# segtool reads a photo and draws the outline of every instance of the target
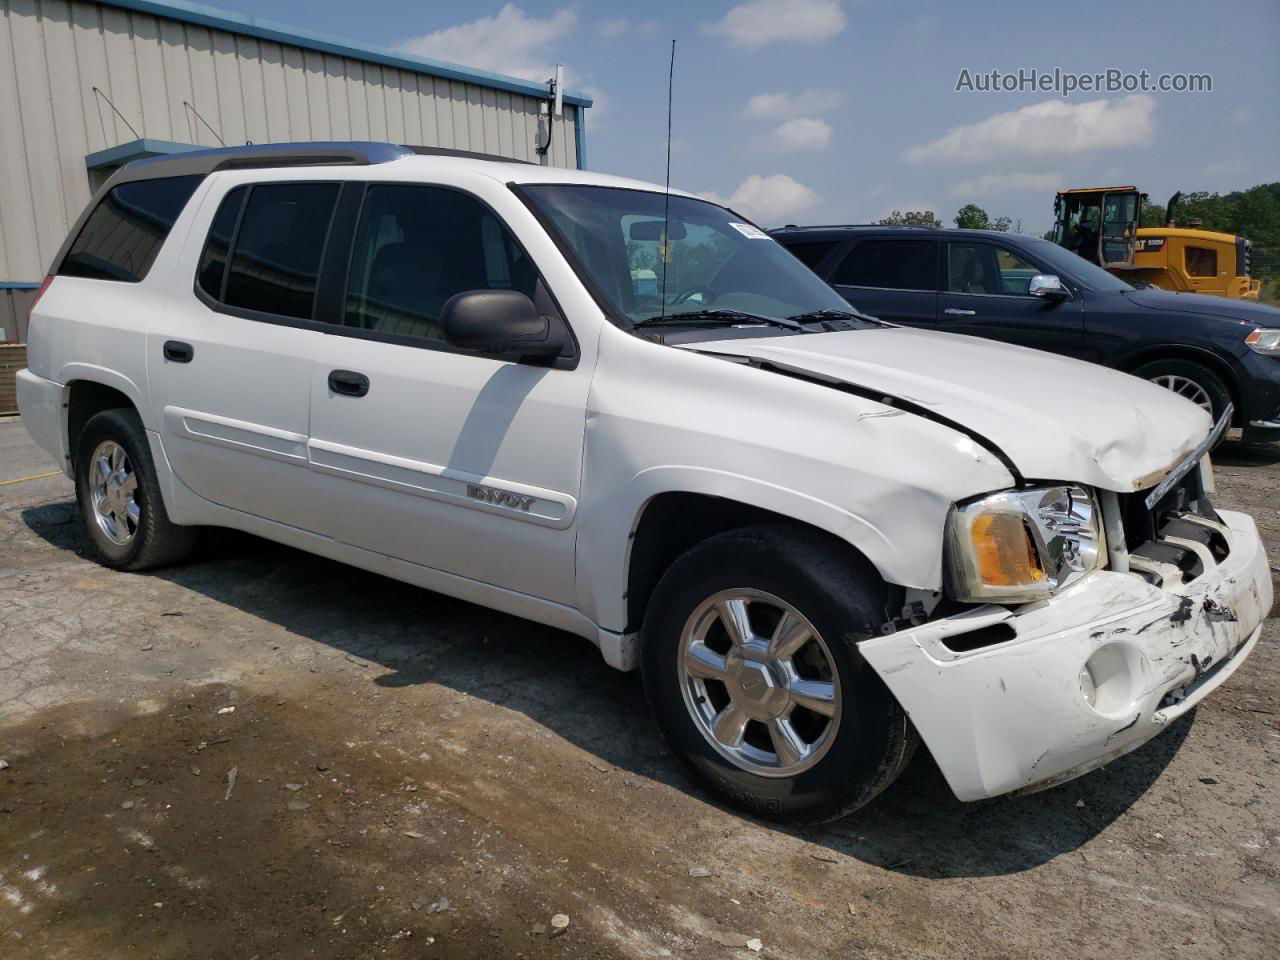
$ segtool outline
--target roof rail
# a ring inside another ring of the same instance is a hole
[[[411,145],[404,145],[406,149],[417,155],[453,157],[488,161],[529,165],[537,165],[533,161],[525,160],[493,154],[449,148]]]
[[[318,142],[278,143],[197,150],[164,156],[146,158],[129,163],[112,177],[113,185],[147,179],[192,175],[206,175],[218,170],[313,165],[368,165],[387,162],[413,154],[410,148],[389,143],[352,141],[348,142]]]
[[[205,175],[219,170],[324,165],[374,165],[413,155],[442,156],[500,162],[529,164],[530,161],[477,152],[447,148],[395,144],[383,142],[341,141],[337,142],[311,142],[277,143],[185,151],[180,153],[144,158],[126,164],[112,177],[113,185],[141,180],[192,175]]]

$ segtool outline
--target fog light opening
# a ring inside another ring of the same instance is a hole
[[[1105,644],[1097,649],[1081,668],[1079,681],[1082,694],[1088,705],[1101,714],[1109,716],[1122,716],[1130,714],[1134,707],[1134,692],[1139,671],[1136,652],[1127,644]]]
[[[1096,706],[1096,699],[1097,687],[1087,662],[1081,669],[1079,679],[1081,691],[1084,698],[1091,708]]]

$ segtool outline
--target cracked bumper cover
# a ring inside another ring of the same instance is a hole
[[[1013,611],[991,605],[862,643],[860,650],[906,709],[958,799],[972,800],[1052,786],[1087,772],[1142,745],[1206,697],[1238,668],[1256,644],[1272,601],[1271,576],[1264,549],[1252,519],[1243,513],[1219,512],[1228,529],[1230,556],[1189,584],[1160,588],[1135,575],[1099,571],[1050,600]],[[1092,707],[1082,690],[1081,671],[1101,651],[1102,662],[1122,665],[1118,680]],[[942,640],[997,623],[1015,629],[1016,638],[966,653],[953,652]]]

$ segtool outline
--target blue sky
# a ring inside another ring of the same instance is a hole
[[[1053,193],[1059,187],[1134,182],[1162,203],[1175,189],[1224,191],[1280,179],[1280,4],[1275,0],[1182,0],[1035,4],[1027,2],[914,3],[909,0],[653,0],[649,3],[470,0],[362,0],[212,0],[212,5],[330,34],[540,80],[557,61],[567,65],[570,86],[597,98],[587,117],[589,167],[660,182],[664,167],[667,58],[672,37],[677,40],[672,185],[724,198],[765,224],[871,221],[894,209],[933,209],[947,223],[969,201],[1021,222],[1026,232],[1041,232],[1050,224]],[[1213,92],[1201,93],[955,92],[960,73],[1016,72],[1022,67],[1087,74],[1112,68],[1135,72],[1211,74]]]

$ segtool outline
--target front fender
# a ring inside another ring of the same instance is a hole
[[[627,621],[626,594],[634,535],[649,504],[660,494],[681,493],[716,497],[766,511],[830,533],[860,550],[888,583],[934,589],[941,584],[941,524],[920,524],[920,512],[944,515],[951,501],[917,505],[920,511],[911,511],[911,523],[902,523],[892,534],[863,516],[837,504],[774,483],[727,471],[691,465],[664,465],[643,470],[610,496],[607,510],[592,509],[580,528],[577,571],[583,611],[606,630],[621,632]]]

